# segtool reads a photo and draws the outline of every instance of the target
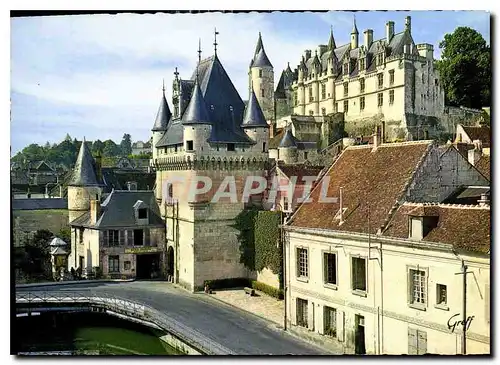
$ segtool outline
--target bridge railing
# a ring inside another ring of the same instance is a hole
[[[191,346],[203,353],[209,355],[234,355],[235,353],[195,330],[172,318],[152,307],[139,302],[118,296],[101,293],[95,293],[91,291],[64,291],[60,292],[40,291],[16,292],[16,305],[26,305],[31,306],[37,304],[75,304],[92,307],[101,308],[148,322],[156,325]]]

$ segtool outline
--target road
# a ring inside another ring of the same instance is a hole
[[[328,355],[332,353],[303,341],[278,328],[273,324],[249,313],[219,302],[204,294],[193,294],[164,282],[143,282],[137,281],[124,283],[99,283],[79,284],[70,286],[64,285],[58,285],[42,287],[16,288],[16,291],[89,291],[102,295],[107,294],[142,302],[160,311],[238,354],[245,355],[262,355],[266,354],[279,355],[293,354],[298,355]]]

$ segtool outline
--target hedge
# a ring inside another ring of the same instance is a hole
[[[259,290],[268,295],[276,298],[280,300],[284,298],[284,295],[283,290],[275,288],[271,286],[264,283],[258,281],[252,280],[251,284],[253,289]]]

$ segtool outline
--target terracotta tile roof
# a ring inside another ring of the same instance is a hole
[[[476,162],[475,167],[477,168],[476,169],[480,171],[480,173],[490,181],[491,170],[490,161],[490,156],[484,155]]]
[[[483,147],[490,147],[490,138],[491,132],[489,127],[487,126],[475,127],[477,126],[462,126],[463,130],[465,131],[472,141],[479,140],[482,142]]]
[[[449,244],[453,245],[456,249],[473,252],[486,253],[490,251],[490,207],[437,204],[428,204],[404,203],[397,211],[392,219],[383,235],[392,237],[403,238],[408,238],[409,232],[408,233],[409,226],[408,222],[409,216],[414,215],[420,211],[425,210],[426,216],[432,216],[437,217],[437,222],[435,227],[433,228],[424,236],[423,241]]]
[[[370,232],[375,233],[383,225],[396,201],[401,198],[416,169],[427,154],[433,142],[427,141],[394,143],[381,145],[372,153],[372,146],[361,146],[349,147],[344,151],[318,184],[311,194],[312,202],[303,204],[292,219],[291,226],[337,230],[364,233],[368,233],[368,211],[370,211]],[[339,197],[339,188],[343,186],[343,207],[347,208],[344,213],[344,222],[341,226],[335,217],[339,210],[339,203],[319,202],[321,187],[327,175],[330,179],[326,197]]]
[[[304,176],[318,176],[324,167],[322,166],[310,166],[303,164],[288,165],[282,164],[278,164],[279,169],[289,178],[293,176],[297,176],[297,182],[296,180],[297,185],[302,185],[306,182],[303,179]]]

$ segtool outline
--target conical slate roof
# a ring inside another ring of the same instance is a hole
[[[333,34],[333,30],[331,30],[330,36],[328,44],[328,50],[330,50],[330,51],[336,48],[335,40],[334,39]]]
[[[353,28],[351,32],[351,34],[359,34],[356,24],[356,21],[354,17],[353,22]]]
[[[169,108],[165,95],[164,91],[162,97],[161,101],[156,117],[154,125],[152,129],[152,131],[165,131],[167,128],[168,122],[171,118],[172,114]]]
[[[290,128],[288,128],[279,145],[279,148],[291,148],[295,147],[296,148],[297,146],[295,142],[295,139],[292,133]]]
[[[182,118],[182,124],[211,124],[210,119],[209,113],[198,82],[196,82],[194,88],[192,96],[187,108]]]
[[[262,38],[261,39],[261,34],[259,31],[259,35],[258,40],[254,54],[254,60],[255,58],[259,52],[263,47]]]
[[[68,244],[65,241],[58,237],[54,237],[51,241],[49,245],[49,246],[53,247],[60,246],[65,246]]]
[[[263,47],[262,47],[254,59],[254,61],[252,67],[273,67],[265,52]]]
[[[95,161],[84,139],[81,145],[80,149],[70,182],[69,181],[68,186],[96,186],[100,185],[98,182],[96,175],[96,170]]]
[[[244,128],[247,127],[264,127],[268,128],[269,126],[266,121],[264,115],[252,88],[250,95],[249,101],[246,107],[244,116],[243,121],[241,126]]]

